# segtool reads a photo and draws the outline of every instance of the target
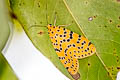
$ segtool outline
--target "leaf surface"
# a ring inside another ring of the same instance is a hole
[[[18,79],[10,66],[3,55],[2,54],[1,52],[0,54],[0,80],[18,80]]]
[[[96,54],[88,58],[83,59],[79,60],[79,72],[81,76],[79,80],[114,80],[116,79],[116,75],[120,68],[120,40],[120,4],[119,0],[99,0],[101,1],[95,0],[10,0],[11,7],[13,11],[16,15],[18,20],[19,20],[25,31],[33,43],[40,52],[52,61],[55,66],[64,74],[71,79],[73,79],[72,78],[65,68],[63,66],[57,56],[52,45],[49,37],[47,28],[43,27],[30,27],[35,25],[46,26],[49,24],[54,24],[55,15],[55,13],[57,17],[56,20],[57,20],[56,25],[65,25],[72,24],[66,28],[72,31],[82,35],[89,39],[95,46],[97,51]],[[41,34],[37,33],[41,32]]]
[[[8,24],[8,15],[6,7],[5,1],[3,1],[1,0],[0,3],[0,51],[3,49],[8,39],[10,32],[10,30]]]
[[[8,23],[10,20],[7,18],[9,18],[7,5],[6,0],[0,0],[0,80],[18,80],[17,76],[15,74],[10,66],[1,52],[5,46],[10,34],[10,31]]]

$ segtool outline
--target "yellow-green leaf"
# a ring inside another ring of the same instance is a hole
[[[10,30],[8,24],[8,10],[5,8],[7,7],[5,1],[1,0],[0,3],[0,51],[3,49],[8,39],[10,32]]]
[[[12,69],[9,65],[6,60],[2,54],[1,52],[0,55],[0,80],[18,80],[18,79]]]
[[[18,20],[19,20],[25,31],[31,40],[38,50],[40,50],[46,57],[50,59],[57,68],[64,74],[71,79],[73,79],[67,71],[63,66],[59,60],[54,50],[49,37],[48,33],[47,28],[43,27],[35,27],[29,28],[34,25],[46,26],[51,23],[52,24],[54,23],[55,15],[55,13],[57,17],[56,21],[57,19],[56,25],[66,25],[71,24],[70,26],[66,27],[68,29],[84,36],[90,40],[95,46],[97,51],[96,54],[88,58],[83,59],[79,60],[80,65],[79,70],[80,75],[81,75],[79,80],[114,80],[116,79],[116,75],[120,68],[120,40],[120,4],[119,0],[10,0],[11,7],[13,11],[16,15]],[[38,32],[41,32],[41,35],[38,35]]]
[[[6,0],[0,0],[0,80],[18,80],[17,76],[15,74],[12,69],[9,65],[8,63],[1,52],[5,46],[8,39],[9,38],[10,30],[8,23],[10,20],[7,18],[9,18],[8,15],[9,17],[8,12],[8,6]]]

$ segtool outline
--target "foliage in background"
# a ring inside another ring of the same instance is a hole
[[[8,17],[9,19],[8,15],[8,11],[6,10],[8,10],[6,5],[7,5],[5,2],[5,0],[0,0],[0,80],[18,80],[16,76],[13,71],[9,65],[1,52],[3,48],[4,48],[9,36],[10,32],[10,30],[8,24]]]
[[[0,0],[0,51],[3,49],[8,39],[10,32],[10,30],[8,24],[8,10],[6,5],[8,5],[4,2],[6,1]]]
[[[2,54],[1,52],[0,54],[0,80],[18,80],[18,79],[15,74],[11,68]]]

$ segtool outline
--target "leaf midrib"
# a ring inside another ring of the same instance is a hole
[[[63,2],[66,7],[68,11],[71,15],[73,18],[75,22],[78,26],[80,30],[83,35],[83,36],[87,38],[87,37],[80,26],[81,26],[77,21],[75,17],[70,9],[67,4],[65,0],[63,0]],[[106,66],[103,61],[100,57],[97,51],[96,50],[96,54],[99,59],[107,71],[108,72],[109,72],[108,68]],[[111,72],[110,75],[108,76],[110,76],[112,80],[113,80],[115,79],[111,76]]]

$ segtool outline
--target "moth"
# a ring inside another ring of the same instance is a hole
[[[59,59],[64,66],[72,76],[75,80],[77,80],[80,76],[78,72],[79,66],[78,59],[86,58],[87,57],[93,55],[96,51],[96,49],[94,45],[86,38],[80,35],[65,28],[58,26],[52,26],[50,23],[47,27],[48,29],[48,33],[51,40],[53,46]]]

